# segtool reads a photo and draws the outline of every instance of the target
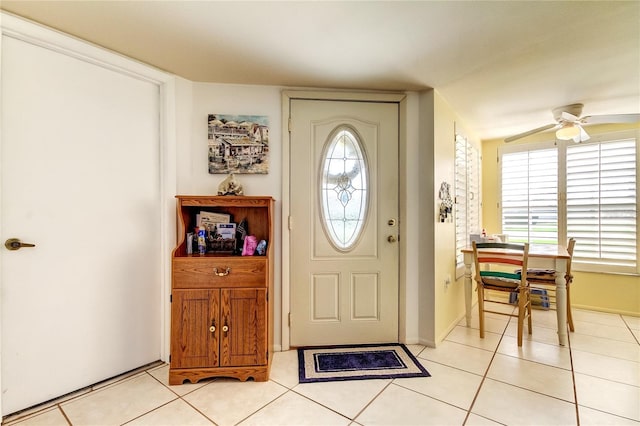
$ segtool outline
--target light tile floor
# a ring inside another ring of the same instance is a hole
[[[479,339],[476,309],[471,327],[467,328],[462,320],[436,349],[409,344],[411,350],[433,376],[429,378],[419,378],[298,384],[296,351],[275,353],[270,380],[262,383],[219,379],[178,386],[167,386],[168,365],[159,364],[117,379],[101,386],[4,419],[3,425],[19,426],[36,425],[343,425],[520,425],[640,425],[640,318],[573,309],[577,332],[571,334],[569,347],[558,347],[555,330],[555,311],[534,311],[533,335],[526,338],[522,348],[517,347],[514,319],[497,315],[488,315],[486,339]]]

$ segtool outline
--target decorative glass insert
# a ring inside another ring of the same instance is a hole
[[[320,191],[323,225],[328,236],[335,247],[342,251],[347,251],[353,248],[359,239],[367,215],[368,197],[368,166],[362,145],[356,133],[348,128],[339,128],[327,142],[324,151],[324,158],[321,165],[321,186]]]

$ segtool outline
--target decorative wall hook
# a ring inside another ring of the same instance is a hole
[[[452,212],[452,208],[453,202],[450,193],[450,185],[445,180],[441,184],[439,192],[439,199],[441,200],[440,207],[440,222],[445,222],[448,217]]]

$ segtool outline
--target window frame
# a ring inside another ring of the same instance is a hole
[[[575,141],[549,140],[544,142],[503,145],[498,148],[498,189],[499,193],[498,208],[498,218],[500,226],[502,226],[503,209],[502,196],[502,163],[504,154],[509,153],[554,148],[558,148],[558,240],[560,245],[568,239],[567,231],[568,227],[567,218],[568,214],[567,201],[567,148],[573,146]],[[571,267],[576,271],[612,274],[640,275],[640,221],[636,220],[636,266],[613,265],[602,262],[592,262],[575,255]],[[580,143],[584,145],[591,144],[603,144],[630,139],[635,140],[636,190],[636,213],[638,209],[638,198],[640,194],[640,130],[630,129],[596,134],[592,135],[590,140]]]

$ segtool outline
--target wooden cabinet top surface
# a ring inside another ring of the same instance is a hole
[[[224,206],[233,207],[266,207],[275,201],[271,196],[216,196],[194,195],[176,195],[176,197],[182,206]]]

